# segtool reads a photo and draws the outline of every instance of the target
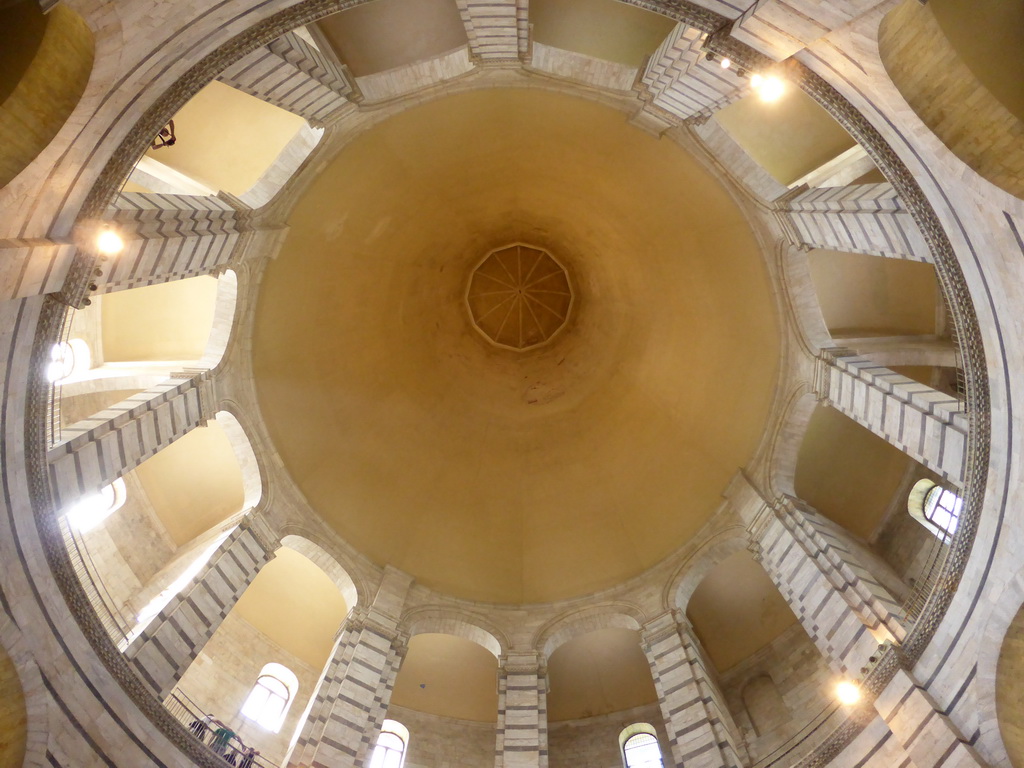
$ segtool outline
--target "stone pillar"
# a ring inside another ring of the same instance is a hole
[[[942,766],[946,768],[984,768],[985,762],[967,742],[953,723],[942,711],[926,689],[920,686],[908,671],[899,669],[886,687],[874,702],[875,708],[916,766]]]
[[[547,689],[546,668],[543,658],[539,653],[510,651],[499,661],[498,682],[498,714],[495,759],[495,768],[547,768],[548,759]]]
[[[316,693],[309,706],[299,735],[285,764],[291,768],[326,768],[330,766],[367,766],[388,708],[395,680],[407,649],[407,638],[396,628],[412,578],[388,566],[372,607],[353,609],[342,626],[331,658],[325,667]]]
[[[951,340],[932,335],[909,335],[907,336],[873,337],[833,337],[833,341],[845,348],[853,350],[858,354],[869,358],[877,364],[890,368],[897,366],[919,366],[957,368],[962,367],[957,348]]]
[[[702,48],[704,32],[679,23],[651,57],[642,77],[642,83],[647,92],[648,99],[656,106],[684,119],[707,117],[741,97],[745,93],[746,81],[737,75],[735,69],[723,69],[718,62],[708,60]]]
[[[514,62],[527,61],[529,57],[529,9],[528,0],[456,0],[462,20],[465,26],[472,58],[483,63]]]
[[[60,441],[49,450],[47,458],[51,486],[58,509],[67,509],[82,497],[98,491],[193,429],[204,424],[214,416],[212,384],[207,371],[194,374],[175,374],[162,384],[135,395],[63,430]]]
[[[108,217],[126,241],[122,252],[100,263],[102,274],[93,280],[100,294],[219,272],[248,247],[249,241],[260,233],[249,231],[243,220],[245,215],[222,197],[141,193],[121,193],[108,211]]]
[[[790,241],[798,247],[827,249],[922,262],[932,262],[931,252],[911,215],[904,207],[895,190],[888,182],[840,187],[797,188],[773,202],[777,218]]]
[[[690,768],[738,768],[742,765],[740,740],[736,737],[737,731],[699,642],[684,618],[675,611],[657,617],[644,626],[642,638],[643,648],[651,668],[668,737],[671,754],[665,756],[666,765]]]
[[[169,694],[259,572],[275,555],[280,543],[276,536],[263,521],[250,513],[226,538],[189,585],[169,602],[125,651],[125,656],[139,675],[164,699]]]
[[[878,365],[868,358],[843,349],[829,349],[822,352],[818,362],[816,389],[820,398],[953,484],[962,486],[965,478],[967,437],[969,420],[958,399]]]
[[[255,51],[226,69],[217,79],[269,103],[305,118],[311,124],[318,127],[328,122],[352,101],[362,100],[355,82],[346,69],[293,33],[286,33],[269,44]]]
[[[783,496],[774,506],[767,506],[750,526],[752,550],[817,647],[834,670],[857,677],[881,643],[889,641],[901,642],[905,637],[897,601],[874,573],[871,555],[839,526],[828,520],[798,499]]]

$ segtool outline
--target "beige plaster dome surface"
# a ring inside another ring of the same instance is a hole
[[[394,564],[428,586],[468,599],[518,603],[560,599],[611,586],[644,571],[690,539],[717,507],[726,484],[758,445],[774,391],[779,342],[770,284],[752,232],[725,190],[696,160],[666,138],[659,140],[629,125],[625,115],[595,102],[539,90],[501,89],[444,97],[390,118],[353,141],[317,176],[293,211],[285,245],[265,273],[256,314],[253,359],[261,411],[286,467],[312,505],[347,541],[378,563]],[[557,255],[572,284],[573,303],[564,327],[547,343],[524,351],[498,348],[473,327],[466,309],[467,282],[485,254],[512,243],[528,243]]]

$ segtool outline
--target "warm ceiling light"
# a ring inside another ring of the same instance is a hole
[[[97,250],[102,254],[110,256],[120,253],[124,247],[124,241],[117,233],[110,229],[104,229],[97,235],[96,242]]]
[[[753,73],[750,78],[750,84],[752,88],[756,89],[760,88],[763,81],[763,76],[758,73]]]
[[[729,58],[723,58],[720,63],[720,64],[723,69],[727,69],[731,66],[732,62]]]
[[[753,87],[758,89],[759,97],[766,102],[773,102],[779,99],[785,91],[785,86],[782,79],[773,75],[769,75],[761,80],[759,85]]]
[[[836,685],[835,692],[836,697],[840,703],[847,706],[851,706],[858,703],[861,698],[861,689],[856,683],[844,680],[840,682]]]

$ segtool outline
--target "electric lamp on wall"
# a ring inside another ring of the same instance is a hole
[[[837,700],[844,706],[853,706],[860,702],[862,695],[860,686],[855,682],[848,680],[841,680],[836,685],[834,691]]]

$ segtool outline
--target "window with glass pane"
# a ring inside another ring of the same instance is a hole
[[[655,736],[647,733],[638,733],[627,740],[623,746],[623,751],[627,768],[663,768],[663,764],[660,747]]]
[[[289,690],[285,683],[273,676],[265,675],[258,678],[257,682],[242,708],[242,714],[246,717],[255,721],[265,728],[276,732],[282,723],[290,696]]]
[[[962,499],[954,492],[936,485],[926,496],[924,507],[924,517],[949,537],[956,531],[962,505]]]
[[[370,762],[370,768],[401,768],[405,750],[405,742],[396,734],[384,731],[380,734]]]

